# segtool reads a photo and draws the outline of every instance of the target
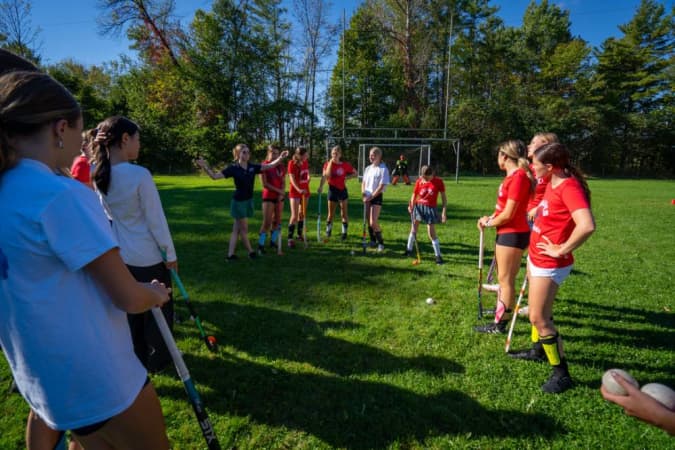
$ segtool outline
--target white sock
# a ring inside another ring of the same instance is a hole
[[[406,250],[407,249],[408,251],[412,251],[413,245],[416,239],[416,237],[414,233],[410,233],[408,238]]]
[[[440,243],[438,238],[434,240],[432,240],[432,245],[434,250],[435,256],[441,256],[440,247]]]

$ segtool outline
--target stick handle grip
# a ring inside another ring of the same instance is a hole
[[[484,252],[484,229],[480,228],[479,241],[479,253],[478,268],[481,269],[483,268]]]

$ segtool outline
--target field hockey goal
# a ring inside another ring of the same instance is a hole
[[[391,174],[396,166],[397,161],[403,156],[408,161],[407,172],[411,181],[415,181],[418,177],[422,166],[431,165],[431,145],[427,144],[418,145],[385,143],[360,143],[358,155],[358,173],[361,180],[365,169],[370,163],[369,154],[371,147],[379,147],[383,153],[383,161]]]

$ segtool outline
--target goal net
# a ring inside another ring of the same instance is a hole
[[[431,145],[425,144],[416,146],[408,144],[359,144],[358,167],[359,180],[362,179],[365,168],[370,165],[369,156],[369,152],[372,147],[377,146],[382,150],[383,156],[382,160],[386,165],[393,179],[397,161],[403,156],[408,161],[407,170],[407,174],[413,183],[419,176],[421,167],[427,165],[431,165]],[[402,182],[402,174],[398,174],[401,178]]]

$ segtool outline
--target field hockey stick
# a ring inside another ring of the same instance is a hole
[[[321,212],[322,194],[320,191],[318,194],[318,202],[317,223],[317,242],[322,242],[321,237]]]
[[[513,331],[523,297],[527,284],[527,273],[526,275],[519,293],[519,296],[513,313],[506,341],[505,347],[505,351],[507,354],[510,348],[512,336]]]
[[[173,269],[170,269],[171,278],[178,287],[182,297],[188,309],[192,319],[194,319],[200,333],[200,336],[210,351],[215,352],[217,348],[217,342],[215,337],[211,335],[207,336],[203,328],[200,318],[190,300],[187,292],[177,272]],[[163,259],[166,263],[166,252],[164,249],[160,249]]]
[[[486,283],[491,283],[492,279],[493,279],[494,271],[496,267],[496,259],[493,255],[493,258],[490,265],[486,279]]]
[[[421,258],[418,245],[417,238],[417,234],[415,231],[414,240],[416,255],[417,259],[413,261],[412,265],[419,265],[421,262]],[[412,212],[411,215],[411,221],[412,231],[414,228],[415,221],[414,216],[414,212]]]
[[[279,232],[277,238],[277,255],[283,255],[282,248],[282,228],[280,220],[279,222],[280,222],[278,226]]]
[[[362,242],[362,251],[365,256],[366,252],[367,242],[366,231],[366,224],[367,212],[366,214],[367,208],[367,202],[363,202],[363,221]]]
[[[165,317],[159,308],[155,307],[151,310],[162,336],[170,353],[178,375],[183,383],[189,399],[199,424],[202,434],[206,441],[209,450],[220,450],[221,448],[210,420],[199,395],[185,363],[168,326]]]
[[[306,198],[303,193],[301,199],[302,199],[301,203],[303,222],[304,222],[302,239],[303,239],[304,248],[306,249],[308,247],[307,236],[306,232],[308,225],[308,223],[306,215],[307,210],[306,207]]]
[[[483,314],[482,299],[482,276],[483,268],[484,246],[484,230],[481,226],[480,230],[479,241],[479,250],[478,269],[479,269],[477,305],[478,311],[478,319],[482,319]]]
[[[217,342],[215,337],[211,335],[207,336],[203,328],[200,318],[189,299],[188,294],[178,274],[174,269],[169,269],[174,282],[178,287],[182,297],[189,311],[191,316],[195,321],[202,339],[210,351],[215,352],[217,349]]]

